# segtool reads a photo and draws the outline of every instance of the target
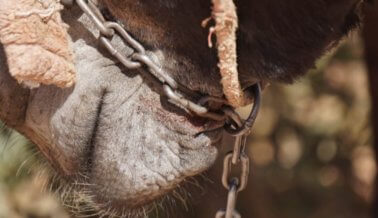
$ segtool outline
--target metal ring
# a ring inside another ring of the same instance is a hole
[[[247,92],[250,88],[253,93],[254,97],[254,103],[251,111],[248,117],[240,127],[234,127],[230,124],[225,124],[225,129],[230,135],[235,136],[240,136],[248,133],[252,127],[256,119],[261,103],[261,87],[260,83],[256,83],[256,84],[248,88]]]

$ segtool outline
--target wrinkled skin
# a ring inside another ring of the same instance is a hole
[[[211,166],[217,155],[217,146],[221,140],[223,123],[191,116],[168,102],[162,95],[161,86],[146,73],[126,69],[117,64],[99,44],[96,38],[98,34],[91,26],[89,21],[75,8],[62,14],[63,18],[70,26],[69,33],[72,38],[78,80],[74,88],[62,89],[52,86],[44,86],[31,90],[20,87],[8,74],[4,52],[0,52],[0,117],[8,125],[21,132],[35,143],[59,174],[70,182],[81,180],[91,185],[79,188],[89,195],[87,200],[104,210],[115,208],[120,214],[130,209],[139,207],[168,192],[186,178],[202,172]],[[291,82],[314,65],[315,60],[339,41],[347,32],[358,25],[358,0],[238,0],[237,5],[240,18],[240,29],[238,33],[238,47],[240,79],[245,88],[257,80]],[[222,90],[217,64],[216,51],[207,47],[207,30],[200,26],[201,21],[210,15],[210,1],[198,0],[148,0],[142,1],[120,0],[101,0],[102,6],[108,9],[114,18],[119,19],[134,36],[140,41],[163,68],[167,72],[182,84],[195,91],[222,97]],[[119,41],[115,40],[116,45],[120,46]]]

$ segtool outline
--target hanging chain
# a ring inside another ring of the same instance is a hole
[[[162,83],[164,92],[170,102],[182,108],[199,116],[219,121],[226,121],[225,129],[227,133],[235,137],[235,142],[233,151],[228,153],[224,159],[222,179],[222,184],[228,190],[227,207],[216,212],[216,218],[242,218],[235,208],[238,193],[246,188],[249,174],[249,158],[245,152],[246,140],[255,121],[260,106],[261,98],[261,88],[259,83],[247,88],[248,94],[253,93],[254,97],[254,104],[249,116],[245,121],[242,121],[239,115],[230,107],[226,105],[227,101],[224,99],[211,96],[200,96],[197,104],[186,98],[181,91],[192,92],[179,84],[148,56],[144,47],[127,32],[120,23],[106,21],[99,9],[91,0],[60,0],[63,5],[70,7],[76,3],[80,8],[92,21],[100,32],[99,40],[110,53],[126,67],[130,69],[135,69],[140,68],[144,65],[148,68],[150,73]],[[112,37],[116,35],[120,36],[128,46],[134,50],[133,54],[126,56],[117,50],[111,41]],[[212,112],[205,106],[210,102],[215,102],[224,104],[220,112]],[[239,167],[240,173],[239,177],[231,177],[232,168]]]
[[[259,110],[261,99],[261,90],[259,85],[254,86],[254,103],[252,111],[246,121],[243,123],[238,119],[233,118],[236,121],[234,125],[236,125],[240,127],[244,125],[248,126],[248,130],[243,132],[238,132],[234,130],[232,126],[228,126],[230,134],[234,133],[235,141],[233,151],[227,153],[224,159],[223,165],[222,182],[223,186],[228,190],[227,204],[225,209],[220,209],[216,214],[215,218],[241,218],[240,214],[235,207],[238,193],[244,190],[247,186],[250,169],[250,162],[249,158],[246,153],[246,141],[248,136],[257,116]],[[240,172],[239,177],[231,176],[232,169],[238,167]]]

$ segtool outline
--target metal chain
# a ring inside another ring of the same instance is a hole
[[[216,214],[216,218],[240,218],[241,216],[235,208],[238,193],[246,188],[248,182],[249,170],[249,157],[245,153],[245,146],[247,135],[237,136],[235,142],[234,147],[234,151],[229,152],[224,159],[223,166],[222,183],[224,187],[228,190],[228,193],[226,209],[220,209]],[[240,167],[240,173],[239,177],[231,176],[233,166],[234,167]],[[240,151],[236,151],[239,147]]]
[[[249,174],[249,159],[245,152],[246,143],[246,139],[255,121],[260,105],[261,97],[261,88],[259,83],[249,87],[246,91],[254,94],[254,102],[253,107],[247,119],[243,122],[238,114],[232,108],[228,106],[226,100],[212,96],[201,96],[197,103],[194,102],[184,97],[183,90],[187,92],[192,92],[179,84],[171,77],[147,55],[144,47],[127,32],[120,23],[106,21],[99,9],[91,0],[61,0],[62,4],[69,7],[76,3],[80,8],[93,22],[99,31],[100,35],[99,40],[110,53],[126,67],[130,69],[135,69],[146,66],[151,74],[159,80],[162,84],[164,92],[170,102],[181,107],[187,111],[195,113],[197,115],[219,121],[226,121],[225,129],[228,134],[236,137],[233,151],[228,153],[224,159],[222,179],[222,184],[229,191],[226,209],[219,210],[216,214],[216,218],[241,218],[241,215],[235,209],[237,194],[246,188]],[[130,46],[135,52],[129,56],[126,56],[118,51],[112,43],[111,38],[115,35],[120,36],[128,46]],[[215,102],[224,104],[220,112],[212,112],[205,106],[210,102]],[[239,177],[231,177],[231,169],[240,166],[240,173]]]
[[[126,67],[130,69],[136,69],[145,66],[149,69],[149,72],[161,82],[163,86],[164,93],[168,98],[170,102],[181,107],[187,111],[195,114],[199,116],[209,118],[218,121],[228,120],[228,124],[225,129],[232,135],[243,135],[248,132],[252,125],[256,116],[255,111],[252,111],[250,116],[243,125],[234,125],[237,128],[230,128],[236,121],[232,118],[238,117],[238,114],[233,110],[229,110],[231,108],[226,105],[218,112],[211,111],[205,106],[209,101],[216,102],[223,102],[223,104],[228,104],[225,99],[212,96],[201,96],[197,104],[183,96],[183,91],[188,92],[194,93],[178,83],[147,55],[144,47],[127,32],[120,23],[106,21],[98,8],[91,0],[61,0],[61,3],[67,6],[72,6],[75,2],[80,8],[93,22],[101,34],[99,38],[100,41],[110,53]],[[111,38],[116,34],[122,38],[127,45],[131,47],[134,51],[133,55],[126,56],[117,50],[111,42]],[[257,84],[247,89],[246,92],[252,92],[261,85]],[[229,109],[228,115],[224,111]]]
[[[143,46],[137,41],[118,23],[105,21],[99,10],[91,1],[83,0],[61,0],[63,4],[71,5],[75,2],[81,9],[94,23],[97,28],[100,32],[99,40],[111,54],[125,66],[130,69],[136,69],[145,66],[148,68],[150,73],[160,81],[163,85],[164,94],[166,95],[171,103],[178,105],[188,111],[194,113],[199,116],[206,117],[214,120],[221,121],[226,120],[227,118],[224,113],[217,113],[211,111],[202,104],[198,104],[184,97],[178,88],[183,88],[171,77],[167,73],[163,72],[162,68],[155,63],[147,54]],[[127,45],[131,47],[134,51],[134,53],[128,57],[118,51],[111,43],[111,38],[116,34],[121,37]]]
[[[252,110],[247,120],[243,123],[236,117],[232,119],[236,122],[233,125],[237,125],[238,127],[247,126],[246,130],[240,131],[235,130],[232,125],[232,124],[227,127],[231,130],[228,133],[235,136],[235,141],[233,151],[227,153],[227,154],[224,158],[222,178],[222,183],[224,187],[228,190],[228,193],[226,209],[220,209],[216,214],[215,218],[241,218],[241,216],[235,208],[238,193],[244,190],[247,186],[250,169],[250,161],[245,151],[246,149],[246,141],[252,127],[255,121],[260,107],[261,101],[261,88],[259,84],[252,87],[254,95],[254,102]],[[232,176],[231,178],[232,168],[239,167],[240,174],[238,177]],[[233,116],[230,113],[229,116]],[[225,113],[228,114],[227,110]]]

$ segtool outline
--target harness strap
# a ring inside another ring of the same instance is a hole
[[[250,104],[253,100],[243,92],[239,79],[237,59],[237,52],[236,33],[238,26],[238,16],[236,11],[236,7],[233,0],[212,0],[213,5],[212,12],[212,17],[215,22],[215,26],[210,28],[209,40],[214,32],[217,40],[216,46],[218,53],[218,57],[219,61],[218,65],[222,78],[221,83],[223,87],[223,91],[230,105],[236,108]]]

